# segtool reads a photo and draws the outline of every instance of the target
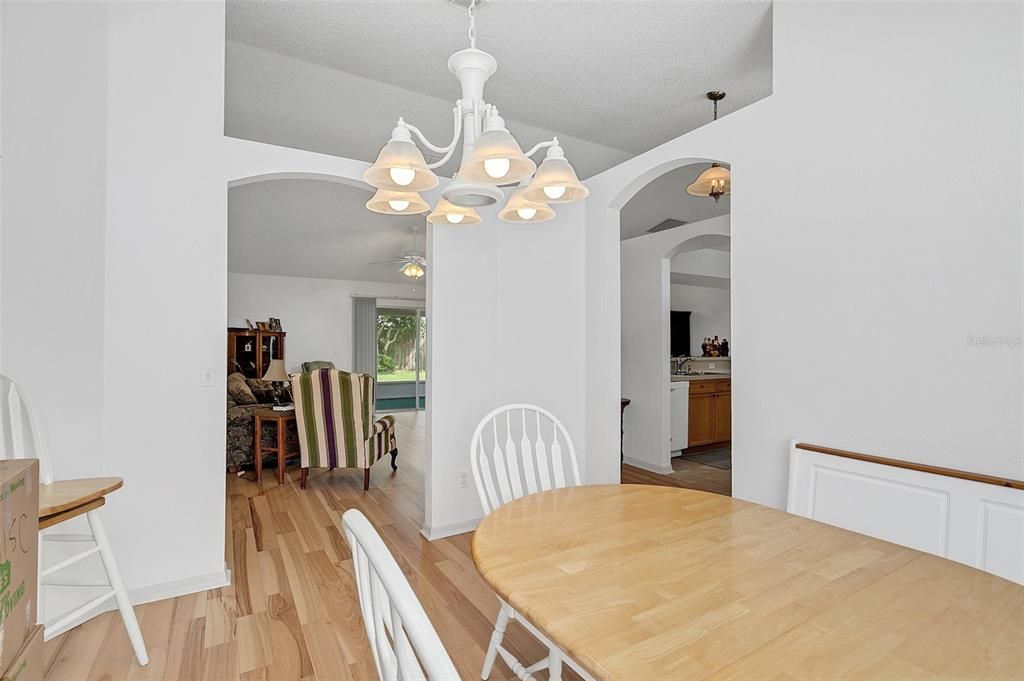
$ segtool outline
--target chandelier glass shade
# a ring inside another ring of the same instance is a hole
[[[410,215],[426,213],[429,209],[429,205],[417,192],[403,192],[378,189],[371,199],[366,204],[366,208],[373,212],[385,214],[400,215]]]
[[[427,217],[427,221],[433,224],[454,225],[473,225],[478,224],[482,221],[479,215],[473,208],[469,207],[458,206],[449,202],[449,201],[441,197],[434,209]]]
[[[382,213],[403,215],[427,212],[430,208],[417,193],[438,187],[439,179],[432,170],[446,164],[461,147],[461,164],[454,178],[442,190],[441,197],[428,218],[432,224],[479,224],[480,216],[472,209],[507,201],[498,216],[505,220],[507,215],[515,215],[514,222],[548,220],[556,215],[547,203],[565,203],[582,199],[588,194],[555,138],[538,144],[525,152],[507,128],[497,109],[483,98],[484,85],[497,69],[497,62],[491,55],[476,48],[475,13],[478,0],[468,0],[470,47],[457,52],[448,59],[448,68],[460,83],[462,95],[453,108],[454,131],[451,143],[442,147],[431,143],[417,127],[399,118],[390,140],[364,175],[364,180],[379,191],[366,205],[369,210]],[[419,143],[439,156],[434,162],[427,163],[413,136]],[[547,157],[539,168],[530,157],[547,148]],[[500,187],[521,184],[508,200]],[[536,204],[519,209],[511,198]]]
[[[439,183],[438,177],[427,165],[422,153],[412,141],[408,131],[400,126],[395,131],[392,138],[382,149],[373,165],[364,174],[364,181],[379,189],[406,192],[421,192],[436,188]]]
[[[460,167],[459,175],[464,179],[473,182],[510,184],[517,183],[533,174],[537,168],[536,163],[526,156],[518,143],[507,129],[503,128],[486,131],[476,140],[472,157]]]
[[[513,192],[506,205],[499,213],[499,218],[506,222],[520,223],[527,222],[543,222],[555,218],[555,212],[547,203],[530,201],[525,196],[528,187],[520,187]]]
[[[524,196],[527,200],[544,203],[567,203],[579,200],[587,196],[590,192],[578,179],[574,170],[565,158],[560,147],[557,144],[551,148],[525,192]]]
[[[731,175],[729,169],[715,163],[706,170],[691,184],[687,188],[687,192],[691,195],[713,197],[717,204],[721,196],[731,194]]]

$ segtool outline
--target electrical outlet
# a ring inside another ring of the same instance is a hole
[[[464,488],[464,489],[469,487],[469,476],[470,478],[469,472],[465,471],[460,472],[460,477],[459,484],[460,488]]]
[[[708,366],[709,370],[712,369],[713,369],[717,366],[716,365],[715,363],[709,363]]]

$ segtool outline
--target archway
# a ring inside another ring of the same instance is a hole
[[[688,290],[690,286],[674,285],[681,273],[673,273],[673,260],[705,261],[711,253],[716,264],[725,261],[724,277],[715,272],[694,271],[687,282],[696,286],[708,285],[708,281],[728,281],[729,213],[708,218],[699,215],[694,221],[673,226],[658,226],[641,234],[624,234],[632,229],[627,207],[631,199],[653,200],[640,192],[668,174],[693,166],[695,173],[707,166],[713,159],[682,158],[664,162],[638,174],[623,185],[610,205],[609,222],[624,233],[619,245],[620,322],[619,375],[621,396],[632,401],[624,413],[623,463],[666,475],[672,474],[672,453],[686,448],[686,403],[682,404],[682,435],[677,434],[680,419],[671,402],[681,386],[672,381],[670,359],[672,352],[671,324],[673,291]],[[678,213],[661,217],[690,217]],[[695,201],[711,201],[706,198],[690,198]]]
[[[238,161],[227,165],[238,167],[226,179],[226,192],[260,191],[285,183],[295,186],[304,183],[314,186],[334,185],[335,189],[328,193],[366,194],[362,199],[355,199],[360,205],[360,222],[363,222],[361,206],[374,190],[361,179],[366,163],[293,150],[259,145],[256,151],[269,153],[248,154],[249,145],[244,145]],[[349,335],[340,353],[345,358],[342,362],[321,352],[296,352],[300,334],[298,328],[288,328],[286,363],[289,371],[297,371],[303,361],[332,360],[339,369],[356,370],[349,363],[354,345],[352,337],[354,303],[361,297],[375,297],[378,311],[387,308],[393,317],[404,311],[409,311],[416,324],[417,331],[424,328],[427,339],[425,352],[413,354],[429,374],[431,325],[422,323],[424,310],[429,316],[428,300],[425,294],[428,279],[432,276],[432,268],[428,266],[426,276],[416,282],[418,297],[394,294],[389,291],[355,289],[338,293],[332,306],[321,306],[324,316],[333,316],[351,326],[346,331]],[[391,471],[385,463],[372,467],[370,487],[400,484],[406,496],[418,496],[410,508],[423,508],[427,492],[417,469],[421,469],[424,476],[429,476],[430,464],[429,439],[422,436],[429,429],[430,411],[398,414],[399,444],[399,471],[393,483],[389,482]],[[225,268],[228,293],[228,326],[244,325],[246,315],[232,311],[232,304],[238,297],[231,292],[237,275],[229,274]],[[315,287],[304,281],[304,308],[317,307],[309,297],[336,283],[325,277],[309,274],[321,287]],[[393,385],[384,386],[392,390],[381,390],[382,384],[378,384],[377,397],[385,395],[388,399],[382,413],[391,413],[396,410]],[[387,257],[398,256],[412,246],[410,231]],[[421,216],[405,216],[391,220],[409,225],[423,221]],[[425,240],[421,229],[418,247],[423,248]],[[309,337],[313,329],[308,324],[303,327]],[[413,468],[411,456],[418,456],[419,462]],[[308,233],[295,237],[308,242]],[[284,222],[281,229],[288,230],[293,224]],[[274,475],[265,469],[264,480]],[[338,226],[343,229],[346,222],[339,221]],[[379,216],[371,216],[366,222],[371,222]],[[259,300],[260,295],[248,297]],[[372,260],[383,260],[387,258],[377,257]],[[233,208],[229,199],[229,212]],[[267,319],[264,313],[259,319]],[[285,314],[273,314],[281,318]],[[281,311],[288,308],[277,306]],[[430,241],[426,239],[428,251]],[[283,275],[289,278],[296,275]]]

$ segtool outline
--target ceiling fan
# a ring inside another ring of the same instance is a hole
[[[413,244],[413,249],[405,252],[401,257],[390,260],[368,263],[371,265],[401,265],[399,272],[410,279],[417,280],[425,276],[426,269],[426,257],[424,252],[417,249],[417,238],[419,230],[419,226],[414,226],[412,230]]]

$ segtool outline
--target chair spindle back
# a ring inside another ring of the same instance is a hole
[[[568,486],[579,486],[581,482],[576,455],[572,441],[565,427],[552,413],[536,405],[518,403],[505,405],[492,411],[481,420],[474,433],[471,443],[471,465],[479,497],[485,514],[510,501],[532,493]]]

